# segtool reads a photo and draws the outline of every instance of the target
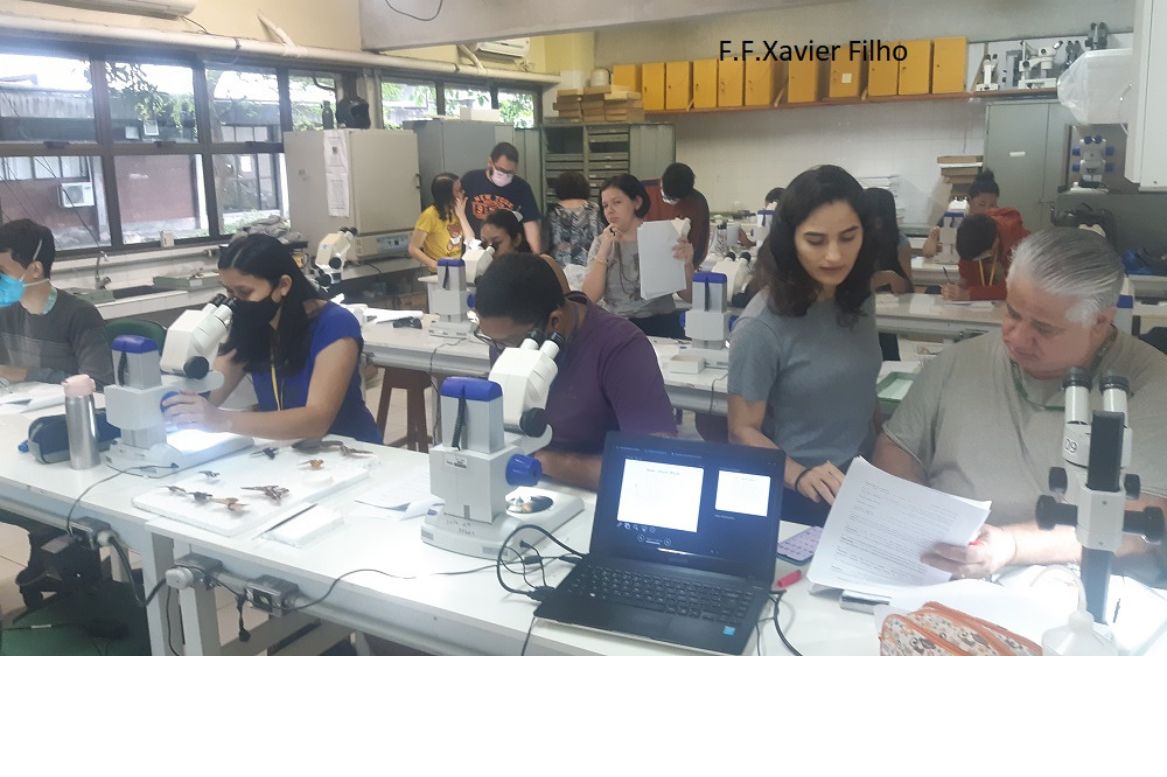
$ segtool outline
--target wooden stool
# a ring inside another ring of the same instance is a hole
[[[383,438],[386,430],[391,393],[392,389],[403,389],[406,393],[406,432],[405,436],[387,444],[394,447],[404,446],[410,449],[424,453],[428,451],[430,439],[427,423],[425,405],[425,390],[431,387],[429,374],[420,371],[390,367],[386,367],[383,374],[382,387],[376,422]]]

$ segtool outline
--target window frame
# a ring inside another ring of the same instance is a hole
[[[359,94],[358,82],[369,78],[370,112],[374,127],[385,128],[380,84],[391,81],[434,87],[436,118],[445,118],[445,87],[489,90],[491,108],[498,108],[498,90],[528,92],[533,95],[535,129],[542,124],[542,89],[530,82],[479,78],[464,72],[453,78],[408,69],[366,68],[325,60],[288,60],[276,57],[164,48],[149,44],[17,39],[0,33],[0,53],[83,58],[89,63],[95,129],[95,141],[60,141],[0,142],[0,157],[84,157],[99,164],[105,209],[109,231],[109,245],[59,251],[61,258],[92,255],[94,251],[130,253],[160,249],[160,240],[125,244],[121,208],[117,190],[119,158],[135,156],[200,156],[205,214],[210,236],[178,239],[176,245],[220,245],[234,233],[224,230],[215,178],[215,156],[284,155],[283,134],[294,131],[290,83],[292,72],[334,75],[339,96]],[[191,142],[161,141],[118,144],[113,137],[113,124],[106,67],[109,61],[181,66],[192,68],[197,140]],[[212,131],[212,111],[206,70],[275,70],[278,88],[281,138],[277,141],[215,142]],[[275,171],[277,193],[283,189],[278,164]],[[90,168],[90,179],[98,172]],[[278,203],[286,211],[288,202]]]

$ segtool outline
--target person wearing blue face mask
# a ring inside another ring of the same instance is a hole
[[[114,381],[113,361],[103,318],[95,306],[53,286],[50,277],[55,254],[55,241],[51,230],[28,219],[20,219],[0,225],[0,385],[23,382],[57,383],[74,374],[89,374],[101,388]]]
[[[530,185],[517,174],[519,154],[515,146],[506,142],[500,142],[490,151],[487,168],[468,172],[461,179],[466,201],[465,214],[473,233],[470,238],[480,237],[480,230],[487,217],[499,210],[513,211],[523,225],[523,229],[527,242],[534,253],[541,253],[541,214]]]
[[[382,443],[381,435],[362,396],[359,365],[363,341],[359,322],[349,311],[323,298],[296,265],[290,249],[274,237],[255,233],[232,242],[221,254],[218,264],[221,281],[234,301],[231,328],[214,366],[225,378],[223,386],[206,398],[194,393],[175,394],[163,401],[167,419],[179,426],[272,439],[318,438],[330,434],[346,436],[368,443]],[[230,411],[219,408],[246,376],[250,374],[258,401],[258,411]]]

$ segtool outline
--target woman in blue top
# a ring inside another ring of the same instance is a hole
[[[167,418],[179,425],[272,439],[292,439],[342,435],[368,443],[381,443],[380,433],[362,397],[359,358],[363,344],[359,322],[345,309],[322,298],[296,265],[289,247],[267,235],[250,235],[232,243],[221,254],[218,265],[222,283],[234,301],[231,329],[214,367],[225,376],[224,385],[206,398],[185,392],[165,400]],[[247,374],[251,374],[260,411],[230,411],[219,408]]]

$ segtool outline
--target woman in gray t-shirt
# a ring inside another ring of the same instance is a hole
[[[625,174],[609,179],[601,189],[601,199],[606,226],[594,240],[588,253],[588,268],[582,288],[589,299],[615,314],[628,319],[649,336],[684,337],[684,330],[671,295],[644,300],[641,294],[637,231],[651,206],[643,185],[633,176]],[[691,289],[693,246],[686,240],[678,240],[673,256],[685,263],[687,286],[681,298],[689,300]]]
[[[766,247],[759,254],[759,264],[768,285],[752,299],[733,331],[730,350],[728,426],[733,443],[783,449],[787,455],[784,483],[812,500],[832,503],[843,481],[843,470],[855,455],[869,453],[877,410],[876,386],[881,360],[870,285],[874,265],[872,240],[864,231],[866,212],[861,185],[841,167],[825,165],[800,174],[785,191]]]

